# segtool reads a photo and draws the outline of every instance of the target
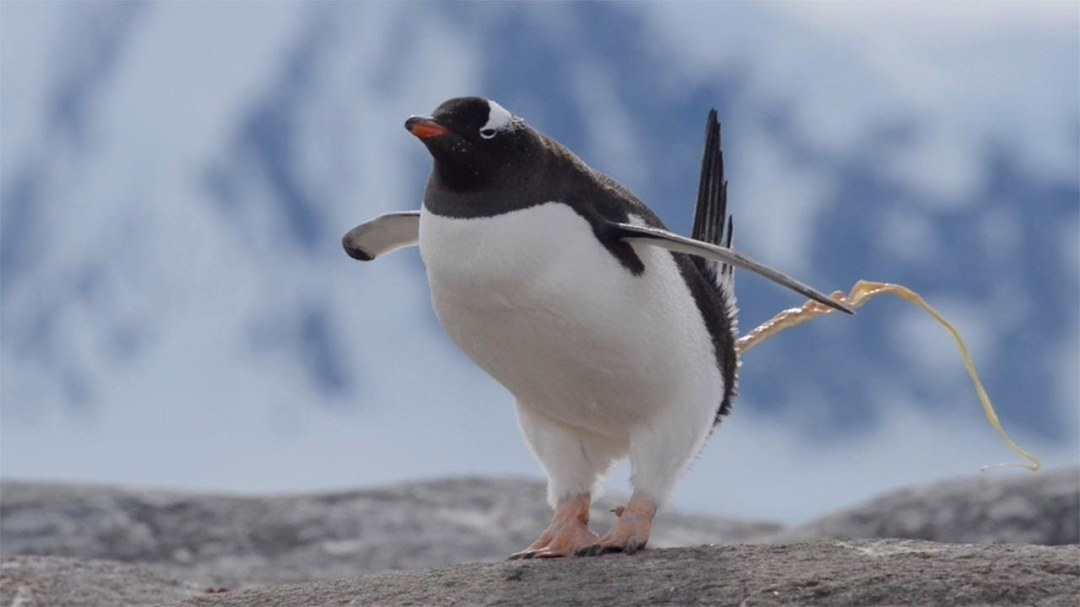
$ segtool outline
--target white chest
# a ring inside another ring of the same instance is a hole
[[[419,247],[427,269],[435,312],[452,340],[472,359],[523,402],[569,423],[606,433],[649,418],[670,399],[688,389],[713,393],[717,403],[722,390],[709,334],[670,253],[647,246],[636,249],[647,269],[642,276],[633,276],[594,236],[590,224],[565,204],[549,203],[489,218],[453,219],[421,212]]]

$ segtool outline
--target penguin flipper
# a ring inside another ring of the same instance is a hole
[[[362,261],[370,261],[378,257],[402,248],[418,245],[420,210],[385,214],[359,225],[347,232],[342,239],[343,248],[350,257]]]
[[[788,288],[824,305],[849,314],[854,314],[854,309],[844,303],[836,301],[807,285],[781,272],[745,256],[730,248],[689,238],[658,228],[622,223],[612,223],[616,237],[624,242],[656,246],[673,252],[682,253],[726,264],[753,272],[776,283]]]

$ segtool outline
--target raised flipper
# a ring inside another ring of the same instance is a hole
[[[621,241],[657,246],[671,251],[700,257],[748,270],[832,308],[850,314],[854,314],[854,309],[843,303],[834,300],[814,289],[778,271],[745,256],[730,248],[685,237],[658,228],[613,222],[612,226]]]
[[[418,245],[420,211],[408,211],[385,214],[351,229],[342,239],[342,244],[348,256],[361,261],[369,261],[398,249]]]

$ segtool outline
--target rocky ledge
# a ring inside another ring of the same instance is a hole
[[[73,562],[45,557],[18,557],[6,560],[0,586],[0,601],[25,607],[50,605],[157,604],[190,607],[282,607],[316,605],[596,605],[865,605],[1018,605],[1075,606],[1080,593],[1080,546],[967,545],[908,540],[821,540],[790,544],[720,546],[651,550],[636,554],[555,560],[465,564],[423,571],[382,573],[334,580],[223,592],[212,589],[195,589],[142,568],[111,561]],[[94,595],[72,593],[80,575],[92,575],[112,583],[98,585]],[[44,584],[39,571],[50,564],[57,573]],[[38,568],[37,576],[20,577],[22,571]]]
[[[31,555],[113,560],[149,566],[170,576],[205,586],[239,588],[328,579],[393,570],[419,570],[466,562],[502,560],[531,543],[545,528],[551,515],[542,481],[506,479],[455,479],[404,484],[377,489],[318,495],[240,497],[79,485],[14,482],[0,483],[0,552],[4,557]],[[649,545],[658,548],[701,544],[743,542],[778,533],[780,525],[668,511],[657,522]],[[626,499],[611,495],[594,506],[592,516],[599,529],[615,521],[610,510]]]
[[[774,524],[665,512],[657,521],[649,551],[631,557],[616,555],[545,562],[504,562],[505,556],[537,537],[549,515],[542,482],[504,479],[465,479],[406,484],[380,489],[310,496],[234,497],[88,486],[11,482],[0,483],[0,604],[20,606],[180,604],[194,605],[421,604],[798,604],[908,604],[915,605],[1016,604],[1077,605],[1080,595],[1080,471],[1074,468],[1035,475],[987,475],[903,490],[792,530]],[[595,506],[593,516],[601,529],[615,517],[607,510],[621,501],[616,496]]]

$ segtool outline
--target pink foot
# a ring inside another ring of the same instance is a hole
[[[568,498],[559,504],[550,525],[540,538],[526,549],[510,556],[510,560],[540,558],[554,558],[571,556],[583,549],[596,544],[599,536],[588,527],[591,497],[587,495]]]
[[[595,544],[578,550],[575,554],[579,556],[594,556],[618,552],[633,554],[645,548],[651,533],[651,524],[657,509],[656,505],[650,501],[636,497],[631,499],[626,508],[617,508],[615,512],[619,518],[613,528]]]

